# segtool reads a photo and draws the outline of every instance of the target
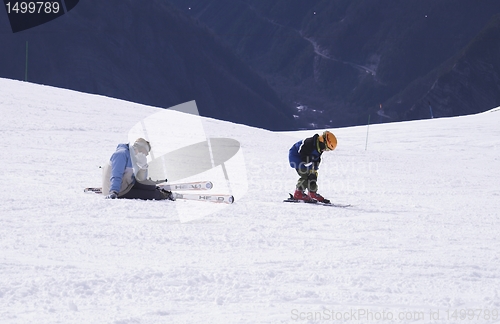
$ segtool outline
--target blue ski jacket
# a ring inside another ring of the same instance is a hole
[[[313,136],[297,142],[290,148],[289,153],[289,162],[291,167],[297,169],[318,170],[321,159],[322,152],[320,152],[318,144],[318,139],[319,135],[317,133]]]
[[[119,144],[116,150],[112,155],[109,162],[105,167],[103,171],[103,194],[107,194],[112,191],[119,193],[119,197],[129,191],[136,182],[133,169],[133,165],[128,144]]]
[[[130,153],[131,146],[128,144],[119,144],[116,150],[111,157],[108,163],[103,168],[102,190],[103,194],[107,195],[113,191],[118,193],[118,198],[128,193],[137,182],[146,185],[156,185],[156,182],[147,179],[148,177],[148,165],[144,166],[140,166],[137,164],[136,155]]]
[[[120,192],[121,185],[122,183],[122,179],[124,175],[127,168],[132,169],[132,162],[130,156],[129,148],[128,144],[119,144],[115,153],[114,152],[110,159],[111,167],[110,190],[113,191]]]

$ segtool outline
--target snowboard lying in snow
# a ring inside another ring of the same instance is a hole
[[[284,202],[297,203],[302,203],[314,205],[318,205],[325,206],[342,208],[351,207],[351,205],[349,204],[344,204],[326,203],[318,202],[317,200],[311,201],[313,202],[308,202],[301,200],[294,199],[292,194],[288,194],[290,195],[289,198],[284,200]]]

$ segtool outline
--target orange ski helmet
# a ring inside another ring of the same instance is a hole
[[[324,131],[323,134],[318,137],[319,141],[325,145],[325,150],[330,151],[335,149],[337,145],[337,140],[335,136],[335,135],[328,131]]]

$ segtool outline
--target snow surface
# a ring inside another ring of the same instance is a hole
[[[354,205],[345,209],[280,202],[293,190],[297,176],[287,163],[288,149],[294,142],[316,131],[278,133],[203,117],[203,127],[209,136],[233,138],[240,142],[247,174],[248,192],[226,208],[190,222],[180,221],[175,205],[188,202],[116,200],[105,200],[101,195],[83,194],[83,187],[101,185],[101,165],[106,162],[118,143],[127,142],[127,134],[137,123],[160,109],[103,97],[0,78],[1,175],[4,183],[0,189],[0,323],[330,323],[332,313],[346,322],[479,323],[498,323],[500,276],[499,212],[500,208],[500,109],[472,116],[369,126],[368,146],[365,152],[367,127],[332,129],[340,141],[337,150],[324,154],[319,177],[320,193],[336,202]],[[450,318],[455,310],[476,310],[473,319]],[[201,207],[211,203],[193,202]]]

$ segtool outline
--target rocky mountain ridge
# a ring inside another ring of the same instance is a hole
[[[436,117],[471,113],[490,109],[500,104],[494,91],[500,91],[498,83],[484,85],[479,78],[467,78],[466,86],[454,91],[437,92],[438,86],[450,88],[459,76],[454,74],[442,75],[452,60],[459,62],[472,43],[477,50],[466,55],[470,66],[475,72],[471,74],[495,74],[498,64],[489,52],[498,37],[488,24],[500,10],[500,1],[489,1],[445,0],[441,1],[421,0],[398,1],[394,0],[313,0],[309,1],[293,0],[243,0],[239,1],[221,0],[171,0],[178,7],[208,26],[269,82],[285,99],[301,108],[302,117],[309,120],[311,126],[346,126],[366,123],[369,114],[374,115],[381,104],[394,121],[430,117],[428,103],[432,105]],[[488,27],[492,42],[481,42],[481,35]],[[454,97],[461,98],[463,104],[458,104]],[[479,95],[485,85],[489,90]]]

